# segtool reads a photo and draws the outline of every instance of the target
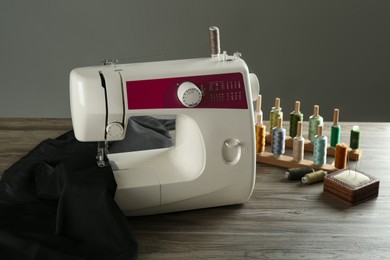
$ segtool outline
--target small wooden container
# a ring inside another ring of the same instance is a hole
[[[343,170],[336,171],[324,177],[324,193],[332,196],[341,201],[346,203],[350,205],[355,205],[376,197],[378,196],[379,186],[379,180],[367,174],[360,171],[354,171],[350,169],[341,169]]]

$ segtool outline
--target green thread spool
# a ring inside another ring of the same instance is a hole
[[[324,178],[327,174],[327,172],[322,170],[320,170],[310,173],[307,174],[301,179],[302,183],[306,184],[310,184],[320,182],[324,180]]]
[[[295,104],[295,109],[294,111],[290,113],[290,123],[289,134],[293,139],[297,134],[297,125],[299,121],[303,122],[303,115],[300,111],[300,101],[296,101]]]
[[[270,116],[270,130],[271,132],[273,128],[277,126],[277,121],[279,117],[283,120],[283,114],[282,109],[280,106],[280,98],[275,98],[275,106],[271,109]]]
[[[308,138],[313,144],[315,136],[317,135],[318,127],[320,124],[322,127],[323,123],[323,119],[319,114],[319,107],[320,106],[316,105],[314,107],[314,112],[312,116],[310,116],[309,121],[309,129]]]
[[[359,126],[355,125],[356,126],[353,126],[351,131],[350,134],[350,148],[353,149],[357,149],[359,148],[360,140],[360,131]]]
[[[339,123],[339,109],[334,109],[333,124],[331,127],[331,131],[330,146],[334,148],[336,147],[336,145],[340,143],[341,127]]]

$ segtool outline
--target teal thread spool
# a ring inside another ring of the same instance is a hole
[[[333,121],[333,125],[331,127],[331,131],[330,146],[334,148],[336,147],[336,145],[340,143],[341,127],[339,123],[339,109],[334,109]]]
[[[293,139],[297,134],[297,125],[299,121],[303,122],[303,115],[300,111],[300,101],[296,101],[295,104],[295,109],[294,111],[290,113],[290,123],[289,134]]]
[[[317,134],[318,126],[323,125],[323,119],[319,114],[319,106],[317,105],[315,105],[313,115],[309,117],[309,127],[308,138],[312,143],[314,142],[314,138]]]
[[[318,133],[315,137],[314,142],[313,161],[314,165],[321,166],[325,164],[326,164],[327,150],[327,137],[325,136],[323,136],[323,127],[324,126],[320,125],[318,127]]]
[[[352,129],[350,133],[350,148],[353,149],[357,149],[359,148],[360,140],[360,130],[359,126],[356,125],[352,127]]]
[[[281,117],[283,121],[283,115],[282,108],[280,106],[280,98],[275,98],[275,106],[271,109],[270,116],[270,131],[277,125],[277,121],[279,117]]]

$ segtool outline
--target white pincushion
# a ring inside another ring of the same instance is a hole
[[[351,170],[345,170],[341,172],[334,176],[334,179],[336,179],[341,182],[342,182],[352,187],[354,187],[362,185],[365,183],[366,183],[370,182],[370,178],[367,176],[358,172]]]

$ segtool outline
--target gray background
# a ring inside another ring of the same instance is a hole
[[[122,63],[202,57],[209,56],[208,26],[216,24],[221,30],[221,48],[231,54],[236,51],[241,52],[251,71],[257,74],[260,80],[264,111],[266,120],[276,97],[281,97],[281,106],[286,114],[293,110],[295,100],[300,100],[306,121],[316,103],[320,106],[320,113],[326,121],[332,121],[333,108],[340,108],[340,121],[389,121],[387,91],[390,81],[389,65],[390,59],[390,1],[369,0],[365,1],[276,1],[214,0],[128,1],[112,0],[108,1],[74,0],[61,1],[49,0],[22,1],[18,0],[2,0],[0,4],[0,88],[0,117],[70,117],[68,86],[69,73],[72,68],[99,64],[103,58],[117,58]]]

